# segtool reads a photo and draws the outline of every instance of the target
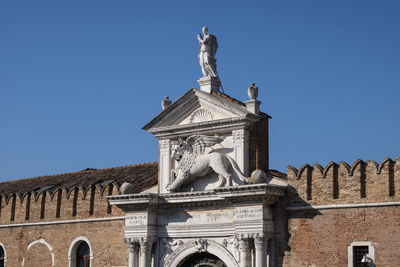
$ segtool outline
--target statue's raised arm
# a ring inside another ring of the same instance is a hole
[[[202,30],[203,34],[198,34],[197,37],[199,41],[200,46],[201,46],[199,54],[199,62],[202,69],[203,77],[219,77],[216,68],[216,62],[215,55],[217,51],[218,47],[216,36],[208,33],[208,28],[203,26]]]

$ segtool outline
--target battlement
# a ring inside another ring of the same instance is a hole
[[[400,201],[400,158],[392,159],[386,158],[379,164],[373,160],[369,160],[365,162],[360,159],[354,162],[351,166],[347,163],[342,161],[338,164],[334,162],[330,162],[325,168],[316,163],[311,166],[309,164],[305,164],[298,169],[292,166],[288,166],[287,176],[290,187],[290,192],[288,202],[289,205],[304,205],[305,202],[310,205],[318,205],[350,203],[362,203]]]
[[[157,181],[158,163],[151,163],[132,165],[103,169],[87,169],[77,172],[45,176],[11,181],[0,183],[0,225],[70,220],[96,218],[101,218],[113,216],[123,216],[122,210],[112,208],[107,199],[107,196],[119,194],[120,190],[120,186],[123,182],[127,181],[135,185],[134,190],[138,193],[156,185]]]

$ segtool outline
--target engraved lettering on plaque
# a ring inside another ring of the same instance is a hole
[[[145,214],[141,214],[143,215],[129,215],[125,217],[125,225],[128,226],[142,226],[147,224],[147,215]]]

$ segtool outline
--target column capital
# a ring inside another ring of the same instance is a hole
[[[136,242],[128,242],[128,252],[137,252],[139,247],[138,248],[138,243]]]
[[[151,237],[141,237],[143,238],[138,238],[136,239],[139,244],[141,249],[146,249],[152,246],[155,240],[155,238]]]
[[[237,240],[239,240],[239,247],[241,250],[244,249],[249,249],[250,247],[250,241],[249,243],[250,239],[249,238],[245,238],[243,237]]]

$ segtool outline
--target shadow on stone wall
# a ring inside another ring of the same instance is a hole
[[[290,258],[291,254],[290,240],[291,236],[291,230],[289,224],[289,220],[294,218],[299,219],[299,218],[310,219],[322,214],[317,210],[313,208],[308,202],[300,197],[299,194],[295,188],[289,185],[284,199],[273,206],[273,215],[275,219],[275,267],[289,266],[285,262]],[[290,204],[296,203],[296,206],[303,207],[300,211],[292,208],[295,207]]]

